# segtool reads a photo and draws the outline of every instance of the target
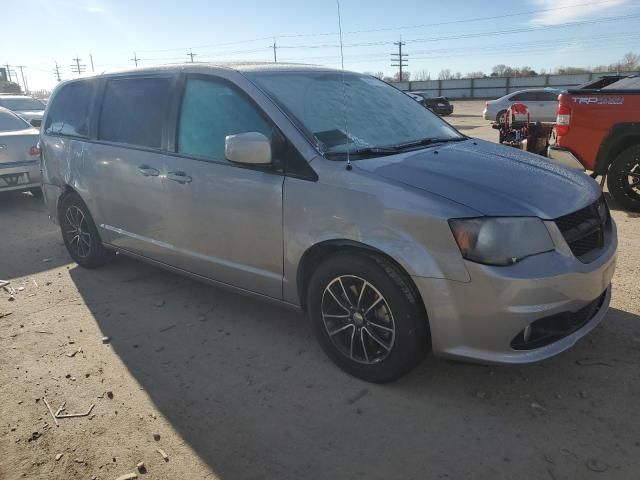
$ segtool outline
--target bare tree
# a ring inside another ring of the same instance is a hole
[[[406,82],[410,81],[411,77],[411,73],[407,71],[403,71],[402,74],[402,79],[399,78],[399,73],[398,71],[395,75],[394,73],[393,81],[396,82]]]
[[[431,80],[431,75],[429,71],[427,70],[420,70],[413,75],[413,80],[416,81],[424,81]]]
[[[631,52],[627,52],[623,57],[621,62],[621,69],[624,71],[635,71],[640,69],[640,55]]]
[[[513,72],[512,68],[507,66],[503,64],[497,64],[499,65],[495,65],[492,69],[492,76],[502,77],[507,76],[511,76],[512,72]]]
[[[487,76],[481,71],[472,71],[474,72],[469,72],[464,76],[467,78],[483,78]]]
[[[450,69],[444,69],[439,72],[438,77],[439,80],[448,80],[453,78],[453,76]]]
[[[384,72],[380,71],[373,73],[373,76],[379,79],[383,79],[385,75],[384,76]]]

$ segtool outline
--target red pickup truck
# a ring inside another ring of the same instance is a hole
[[[601,175],[607,178],[607,185],[610,193],[621,207],[640,213],[640,76],[635,76],[622,79],[601,89],[590,89],[570,90],[560,95],[556,123],[547,152],[548,157],[566,166],[592,171],[594,177]]]

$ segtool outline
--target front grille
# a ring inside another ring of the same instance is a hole
[[[564,312],[543,318],[535,321],[515,336],[511,343],[511,347],[516,350],[529,350],[539,348],[548,345],[565,337],[580,329],[596,316],[605,302],[607,290],[597,298],[579,310],[574,312]]]
[[[608,228],[610,224],[609,211],[603,195],[596,202],[582,209],[575,212],[556,219],[555,222],[561,232],[573,254],[582,262],[588,263],[596,259],[600,254],[604,248]]]

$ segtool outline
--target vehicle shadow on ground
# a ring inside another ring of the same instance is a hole
[[[0,278],[5,280],[32,275],[69,263],[71,259],[64,247],[59,227],[48,220],[46,210],[42,198],[34,197],[27,193],[15,192],[0,192]]]
[[[610,391],[625,387],[630,393],[617,398],[637,398],[640,339],[636,333],[640,316],[612,309],[604,323],[570,351],[541,364],[518,367],[487,367],[448,362],[429,357],[413,372],[392,385],[370,385],[343,373],[329,362],[312,337],[306,318],[299,313],[227,292],[123,257],[113,264],[96,272],[74,267],[68,272],[103,333],[111,338],[112,348],[169,422],[221,479],[380,478],[513,478],[525,470],[531,478],[591,478],[600,475],[584,465],[595,458],[611,473],[637,471],[637,438],[640,415],[628,405],[611,404]],[[574,441],[579,430],[581,443]]]

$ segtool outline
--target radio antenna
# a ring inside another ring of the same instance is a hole
[[[343,37],[342,34],[341,21],[340,4],[339,0],[336,0],[338,17],[339,34],[342,77],[343,108],[343,113],[345,133],[347,137],[346,166],[346,170],[350,171],[352,167],[350,159],[349,144],[350,137],[348,132],[347,109],[347,102],[346,85],[344,71]]]

